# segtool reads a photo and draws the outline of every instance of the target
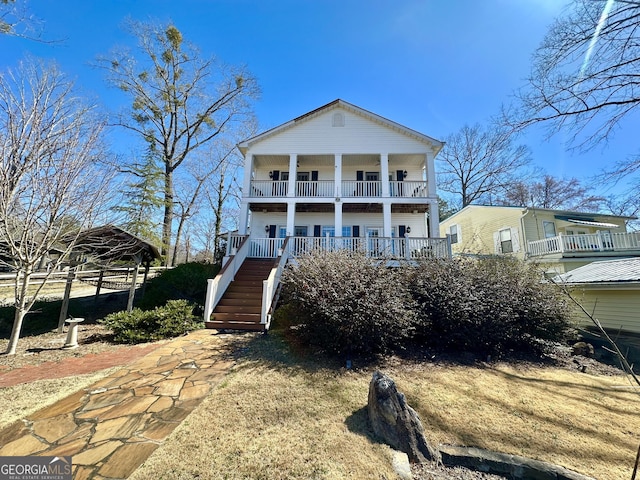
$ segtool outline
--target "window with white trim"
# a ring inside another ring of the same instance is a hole
[[[557,236],[556,232],[555,223],[552,221],[543,221],[543,227],[545,238],[551,238]]]
[[[504,229],[499,231],[500,249],[502,254],[509,253],[513,253],[513,245],[512,238],[511,229]]]
[[[495,254],[507,254],[516,253],[520,251],[519,233],[517,228],[503,228],[493,233],[495,249]]]
[[[455,244],[461,242],[460,227],[458,224],[454,224],[449,227],[449,233],[451,241],[451,244]]]

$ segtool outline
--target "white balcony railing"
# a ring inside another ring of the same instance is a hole
[[[350,180],[342,181],[340,190],[336,192],[335,182],[330,180],[322,180],[320,181],[295,181],[295,192],[297,197],[331,197],[335,196],[350,197],[382,197],[382,181],[362,181]],[[251,182],[249,197],[253,198],[266,197],[287,197],[289,189],[287,180],[272,181],[268,180],[256,180]],[[390,197],[419,198],[427,198],[429,194],[426,181],[390,181],[389,186],[389,193]]]
[[[287,243],[287,251],[291,256],[295,256],[316,251],[334,251],[344,249],[363,252],[369,257],[384,259],[412,260],[430,257],[447,258],[451,255],[449,242],[447,238],[399,238],[377,237],[290,237]],[[257,258],[274,258],[283,254],[284,238],[252,238],[250,241],[248,257]]]
[[[560,235],[541,240],[533,241],[528,242],[528,252],[530,256],[540,256],[549,254],[568,253],[624,252],[634,250],[640,251],[640,232],[620,233],[599,232],[592,234],[570,235]]]

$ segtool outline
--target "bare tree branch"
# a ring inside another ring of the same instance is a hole
[[[24,316],[32,307],[38,292],[29,292],[30,277],[40,264],[48,260],[49,274],[68,259],[80,231],[87,225],[91,224],[100,212],[110,179],[108,172],[102,171],[100,159],[104,156],[101,139],[104,123],[96,114],[95,106],[86,104],[74,94],[72,83],[53,66],[33,60],[22,63],[18,69],[0,74],[0,242],[2,250],[0,261],[17,272],[15,295],[15,315],[13,328],[6,354],[15,353]],[[47,277],[38,288],[45,285]]]
[[[252,120],[250,101],[258,95],[257,81],[242,67],[232,68],[202,57],[195,47],[183,41],[182,34],[174,25],[159,25],[131,22],[128,30],[139,39],[139,54],[135,56],[127,51],[114,52],[110,58],[102,57],[97,64],[107,72],[109,83],[126,93],[132,101],[131,108],[119,115],[115,123],[137,134],[160,153],[164,174],[163,254],[167,255],[170,248],[174,208],[174,173],[185,161],[189,155],[224,133],[233,125]]]

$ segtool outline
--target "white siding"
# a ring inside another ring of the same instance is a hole
[[[332,118],[337,109],[331,109],[315,117],[302,120],[291,128],[284,130],[273,136],[268,136],[250,147],[250,153],[269,154],[285,154],[292,152],[299,154],[331,154],[338,153],[347,154],[378,153],[382,152],[393,153],[410,153],[425,152],[430,150],[429,146],[417,139],[412,138],[398,131],[343,109],[345,123],[344,127],[332,127]]]

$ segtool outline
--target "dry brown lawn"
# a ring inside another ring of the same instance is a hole
[[[198,479],[369,479],[396,478],[391,468],[389,448],[375,441],[367,424],[366,406],[368,387],[373,368],[349,372],[320,358],[300,358],[291,354],[276,335],[248,337],[238,356],[238,362],[227,377],[131,478]],[[583,374],[570,369],[496,364],[475,367],[393,361],[379,367],[393,378],[420,415],[430,441],[474,446],[526,456],[558,464],[602,480],[630,479],[636,450],[640,441],[640,394],[631,390],[625,377]]]
[[[117,367],[89,374],[57,379],[40,380],[8,387],[0,388],[0,424],[0,428],[7,426],[17,419],[24,418],[32,413],[69,395],[89,386],[113,372]]]

